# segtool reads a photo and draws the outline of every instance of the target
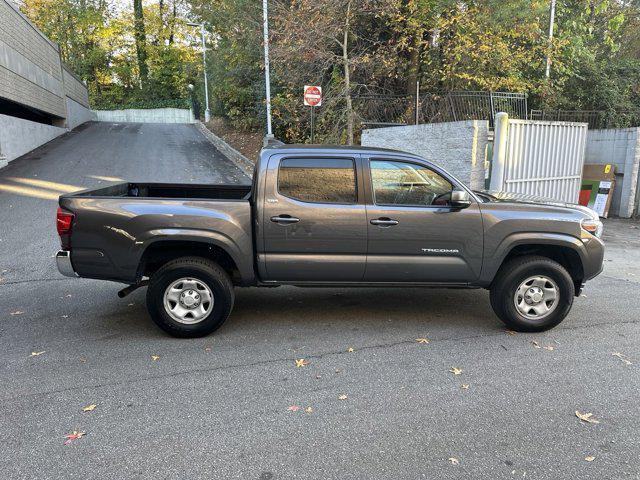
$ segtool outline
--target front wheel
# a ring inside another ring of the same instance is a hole
[[[552,328],[561,323],[571,309],[575,291],[574,282],[565,268],[557,262],[546,257],[536,256],[524,256],[512,259],[500,269],[491,289],[490,294],[491,304],[497,316],[511,329],[522,332],[535,332],[542,331]]]
[[[207,259],[198,257],[185,257],[168,262],[152,275],[147,292],[147,308],[152,319],[161,329],[175,337],[188,338],[205,336],[219,328],[229,316],[234,304],[234,294],[233,285],[227,273],[215,263]]]

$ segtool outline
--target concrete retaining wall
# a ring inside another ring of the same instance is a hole
[[[420,156],[444,168],[456,176],[467,185],[474,189],[483,189],[485,176],[485,158],[488,139],[488,122],[476,120],[428,124],[372,129],[362,131],[361,145],[394,149],[409,152]]]
[[[90,121],[96,121],[96,114],[90,109],[68,97],[66,98],[67,114],[67,128],[71,130],[84,123]]]
[[[201,122],[197,120],[196,126],[205,137],[224,155],[232,161],[246,174],[250,177],[253,177],[254,166],[254,162],[253,162],[231,146],[225,141],[212,132]]]
[[[585,154],[585,164],[613,164],[616,168],[616,183],[610,213],[621,217],[628,218],[638,213],[639,185],[638,179],[640,172],[640,128],[589,130],[587,136],[587,142]]]
[[[121,123],[178,123],[185,124],[195,123],[195,119],[192,111],[188,109],[166,108],[160,108],[156,109],[137,109],[115,110],[95,110],[97,121]]]
[[[5,166],[8,162],[17,158],[67,132],[67,128],[56,127],[5,115],[0,115],[0,167]]]

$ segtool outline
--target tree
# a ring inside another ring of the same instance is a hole
[[[146,85],[148,78],[147,51],[146,38],[142,0],[133,0],[134,16],[134,34],[136,47],[137,59],[141,83],[142,85]]]

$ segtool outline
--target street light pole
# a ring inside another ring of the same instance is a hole
[[[271,109],[270,74],[269,55],[269,42],[268,19],[268,9],[267,0],[263,0],[263,33],[264,53],[265,75],[266,112],[267,118],[267,134],[265,140],[265,144],[269,139],[273,138],[272,128]]]
[[[556,4],[556,0],[551,0],[550,11],[549,35],[548,38],[548,50],[547,54],[546,63],[545,78],[548,79],[550,75],[551,57],[551,49],[553,37],[554,29],[554,21]]]
[[[203,57],[204,82],[205,98],[205,122],[210,122],[209,94],[208,93],[208,80],[207,76],[206,55],[205,29],[205,23],[189,23],[186,25],[193,26],[200,26]]]

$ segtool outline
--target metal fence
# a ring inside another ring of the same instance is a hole
[[[590,129],[626,128],[640,126],[640,110],[623,110],[619,111],[613,110],[531,110],[529,118],[533,120],[559,121],[572,122],[581,122],[588,123]]]
[[[492,127],[495,114],[502,111],[508,113],[511,118],[527,119],[527,93],[465,91],[460,92],[422,93],[417,96],[401,95],[358,95],[353,98],[354,111],[357,119],[363,128],[371,128],[388,126],[456,121],[465,120],[488,120]]]

